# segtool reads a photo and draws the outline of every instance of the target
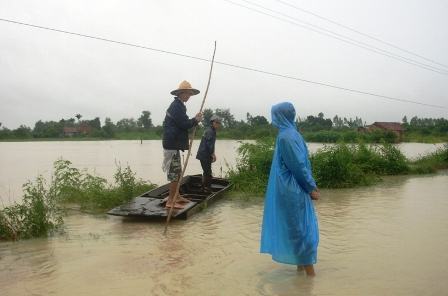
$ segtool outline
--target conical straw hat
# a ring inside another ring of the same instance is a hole
[[[190,91],[192,95],[196,95],[200,93],[200,91],[196,89],[192,88],[191,84],[187,81],[185,81],[185,80],[181,82],[178,88],[178,89],[171,91],[171,94],[176,96],[183,92],[184,91]]]

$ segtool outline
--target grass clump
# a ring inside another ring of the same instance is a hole
[[[410,170],[406,159],[399,149],[390,144],[386,143],[376,146],[368,146],[364,144],[348,145],[343,143],[332,146],[326,146],[311,156],[311,160],[313,169],[313,174],[319,187],[330,188],[341,188],[352,187],[362,185],[370,185],[380,180],[380,176],[385,175],[390,175],[405,174]]]
[[[230,169],[227,175],[233,185],[233,189],[242,192],[250,193],[251,192],[256,193],[263,192],[265,189],[270,170],[274,148],[274,139],[270,138],[265,138],[257,141],[254,143],[242,143],[238,150],[239,158],[238,156],[236,167]]]
[[[381,180],[381,176],[432,172],[442,168],[448,168],[448,145],[443,149],[413,162],[409,161],[398,148],[389,143],[375,145],[338,143],[320,149],[310,157],[313,170],[313,175],[319,187],[326,188],[346,188],[373,184]],[[232,181],[234,190],[249,193],[263,193],[266,187],[273,155],[274,145],[273,140],[258,140],[255,144],[248,143],[242,144],[239,150],[239,156],[236,167],[229,170],[227,177]]]
[[[46,236],[60,229],[63,223],[62,212],[60,208],[57,204],[57,199],[53,188],[47,188],[46,182],[42,176],[38,176],[34,183],[30,181],[23,185],[24,193],[22,204],[16,203],[10,206],[0,209],[0,240],[15,240],[29,238]]]
[[[448,169],[448,143],[443,146],[436,151],[428,155],[419,158],[419,159],[410,162],[410,172],[416,174],[423,174],[434,173],[440,169]]]
[[[82,209],[92,211],[98,211],[114,207],[130,200],[140,194],[156,187],[155,185],[136,178],[136,174],[127,166],[124,168],[117,164],[117,169],[114,175],[115,184],[110,184],[104,178],[90,174],[85,170],[80,170],[73,167],[70,161],[61,159],[54,163],[55,172],[54,172],[52,185],[60,202],[65,203],[75,203],[80,205]]]
[[[73,167],[71,161],[61,159],[54,162],[54,172],[48,187],[43,177],[39,176],[34,183],[30,182],[24,184],[24,194],[22,203],[17,203],[0,210],[0,240],[14,240],[37,237],[46,236],[61,228],[63,224],[62,209],[63,204],[72,203],[79,204],[82,210],[97,212],[114,207],[130,200],[136,196],[157,186],[137,178],[128,165],[123,169],[119,164],[114,175],[114,183],[110,184],[104,178],[90,174],[85,170],[80,170]]]

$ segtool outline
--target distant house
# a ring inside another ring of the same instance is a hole
[[[78,129],[80,133],[80,134],[84,134],[84,135],[88,134],[92,131],[92,127],[89,125],[85,123],[81,123],[78,128]]]
[[[72,127],[64,127],[63,129],[63,133],[65,137],[71,137],[79,135],[86,135],[90,133],[92,129],[88,124],[82,123],[78,126]]]
[[[401,141],[404,131],[404,130],[401,124],[397,122],[375,122],[369,126],[358,128],[358,131],[363,132],[367,132],[377,130],[389,131],[392,132],[397,135],[397,140]]]
[[[63,131],[64,136],[69,137],[75,136],[79,134],[79,131],[77,127],[65,127],[64,126]]]

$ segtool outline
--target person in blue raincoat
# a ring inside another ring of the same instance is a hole
[[[317,262],[317,250],[319,239],[318,225],[312,199],[319,199],[319,191],[313,178],[306,144],[295,126],[295,108],[290,102],[285,102],[274,105],[271,110],[272,124],[279,129],[274,152],[265,199],[260,252],[272,255],[273,260],[282,263],[297,265],[298,270],[304,269],[307,275],[315,276],[313,265]]]

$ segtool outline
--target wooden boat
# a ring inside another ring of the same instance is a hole
[[[186,219],[195,213],[206,207],[210,202],[214,201],[223,195],[231,186],[228,180],[220,178],[212,178],[211,187],[211,193],[205,193],[202,189],[202,175],[191,175],[183,178],[179,191],[182,196],[190,200],[183,209],[173,209],[172,218],[181,219]],[[169,184],[164,185],[144,193],[127,203],[112,209],[107,214],[116,216],[135,217],[144,217],[156,219],[166,219],[169,209],[165,208],[165,204],[164,199],[168,196],[169,190]]]

